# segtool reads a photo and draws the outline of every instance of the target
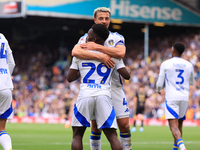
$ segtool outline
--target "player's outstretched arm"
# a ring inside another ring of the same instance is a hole
[[[163,92],[161,92],[161,90],[163,87],[165,77],[161,76],[160,75],[156,84],[156,89],[159,94],[163,94]]]
[[[10,73],[11,76],[12,74],[15,66],[15,62],[12,54],[12,50],[11,50],[6,38],[3,36],[5,38],[6,42],[7,58],[7,61]]]
[[[127,80],[131,79],[130,78],[130,71],[127,71],[129,70],[125,67],[124,67],[122,68],[121,68],[117,70],[122,77]]]
[[[96,50],[106,54],[110,56],[110,57],[117,58],[123,58],[125,54],[126,50],[126,47],[123,45],[118,45],[115,47],[108,47],[98,44],[97,44],[93,42],[86,42],[88,43],[84,43],[80,44],[80,47],[90,50]]]
[[[80,77],[80,72],[77,70],[73,69],[69,69],[68,71],[67,78],[68,82],[72,82],[76,80]]]
[[[111,58],[111,57],[106,54],[103,54],[95,53],[87,51],[83,48],[78,45],[75,45],[72,51],[72,56],[74,56],[80,59],[87,59],[94,60],[98,60],[102,62],[109,68],[111,68],[109,67],[113,68],[115,63]]]
[[[15,65],[15,63],[12,53],[9,53],[7,57],[7,60],[9,68],[10,74],[12,75]]]

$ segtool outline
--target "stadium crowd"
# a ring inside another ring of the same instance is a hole
[[[79,90],[79,80],[72,82],[70,85],[66,79],[67,72],[71,62],[71,48],[52,48],[46,44],[47,45],[28,42],[22,46],[23,45],[11,44],[16,65],[13,75],[14,88],[13,93],[13,104],[15,116],[21,117],[26,116],[35,117],[39,116],[47,118],[50,117],[65,117],[65,109],[66,105],[71,105],[69,114],[72,114],[73,110],[73,104],[75,103]],[[143,41],[126,41],[126,45],[127,49],[124,61],[128,69],[131,70],[131,80],[123,80],[126,96],[131,114],[130,117],[133,117],[133,98],[141,83],[145,84],[145,90],[148,96],[146,101],[145,118],[155,118],[164,119],[164,97],[156,93],[155,86],[158,76],[160,64],[165,60],[171,57],[170,53],[171,47],[175,42],[182,42],[187,47],[183,55],[184,59],[189,60],[194,65],[195,75],[195,83],[191,88],[190,93],[189,108],[185,118],[190,119],[200,119],[200,31],[199,33],[195,33],[164,37],[156,38],[150,38],[149,43],[149,56],[146,64],[143,56],[144,50],[144,45]],[[72,103],[66,103],[66,99],[70,99]]]

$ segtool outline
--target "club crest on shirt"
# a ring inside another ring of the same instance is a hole
[[[111,40],[108,41],[109,45],[113,46],[114,42],[115,41],[111,39]]]

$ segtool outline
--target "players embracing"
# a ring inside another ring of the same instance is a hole
[[[104,43],[104,45],[97,44],[94,42],[87,42],[86,44],[86,39],[88,35],[89,34],[86,34],[82,37],[80,39],[77,45],[76,44],[72,51],[72,56],[74,56],[80,59],[82,59],[99,60],[105,64],[109,67],[113,67],[113,63],[114,63],[111,57],[116,58],[123,58],[125,54],[126,50],[125,44],[124,37],[116,32],[115,33],[111,32],[109,32],[109,36]],[[116,114],[117,122],[120,132],[120,140],[122,144],[124,150],[132,150],[131,136],[129,124],[129,111],[128,106],[122,84],[121,78],[117,70],[114,70],[112,75],[111,84],[111,95],[114,108]],[[105,7],[100,7],[94,10],[94,22],[97,24],[102,24],[106,26],[108,28],[110,24],[111,18],[110,19],[111,14],[110,9],[109,9]],[[95,120],[92,120],[92,124],[90,141],[90,145],[92,150],[100,150],[101,148],[101,130],[97,129],[97,125]],[[86,51],[85,49],[90,50],[94,50],[104,53],[102,54],[98,54]]]

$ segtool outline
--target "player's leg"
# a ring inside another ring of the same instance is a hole
[[[7,119],[0,119],[0,143],[2,146],[4,150],[12,150],[12,144],[11,139],[9,135],[5,130],[6,123]]]
[[[136,132],[136,128],[137,116],[138,112],[137,114],[137,110],[133,110],[135,111],[133,117],[133,126],[131,130],[131,132]]]
[[[117,130],[117,125],[115,113],[114,107],[113,107],[111,98],[105,95],[101,95],[96,97],[96,105],[95,114],[97,126],[98,129],[102,129],[106,135],[107,138],[111,145],[112,149],[117,149],[115,150],[121,149],[121,144],[117,137],[116,128]]]
[[[170,128],[171,131],[175,141],[176,141],[177,148],[178,146],[180,149],[181,150],[185,150],[186,149],[182,139],[181,133],[179,129],[179,123],[178,119],[168,119],[169,124]]]
[[[90,142],[90,146],[91,150],[101,150],[101,133],[102,131],[101,130],[97,128],[96,120],[91,120],[91,131]]]
[[[77,100],[74,106],[74,110],[72,118],[72,122],[71,124],[73,131],[73,136],[72,147],[71,145],[72,150],[81,149],[83,149],[82,138],[85,131],[86,127],[90,127],[90,122],[92,114],[94,114],[95,105],[94,98],[92,97],[86,97],[88,98],[77,99]]]
[[[9,89],[5,90],[0,91],[0,108],[1,112],[2,112],[4,113],[0,114],[0,143],[2,146],[4,150],[12,150],[12,144],[11,139],[9,135],[5,130],[6,123],[7,119],[12,119],[13,115],[12,102],[12,91]]]
[[[140,114],[141,123],[140,132],[143,132],[144,130],[144,126],[143,128],[144,124],[144,113],[143,115],[144,111],[142,114]]]
[[[169,123],[170,129],[174,138],[174,144],[173,149],[177,150],[176,149],[178,146],[180,149],[181,150],[185,150],[185,146],[183,142],[181,133],[179,129],[179,118],[184,116],[182,112],[180,111],[181,107],[181,101],[165,101],[165,116]],[[187,103],[185,107],[184,105],[184,113],[186,113],[187,107],[186,109],[187,105]]]
[[[120,142],[122,143],[123,149],[124,150],[131,150],[132,148],[131,137],[129,121],[129,117],[130,113],[128,108],[128,104],[126,100],[125,95],[123,90],[118,88],[113,88],[111,92],[112,98],[112,100],[114,108],[116,114],[117,122],[120,132]]]
[[[183,120],[178,120],[178,127],[181,134],[181,138],[182,136],[182,126]],[[176,140],[174,138],[174,144],[172,150],[178,150],[179,147],[178,146],[176,143]]]
[[[181,138],[181,134],[178,127],[178,119],[168,119],[169,126],[173,136],[175,140],[176,141]]]
[[[65,108],[65,121],[66,119],[65,124],[65,128],[69,128],[71,124],[70,120],[69,119],[69,109],[70,109],[67,105]]]
[[[86,127],[73,127],[75,126],[72,127],[73,133],[73,138],[72,142],[71,147],[72,150],[83,150],[83,145],[82,140],[84,133],[86,129]]]
[[[110,143],[112,150],[123,150],[122,146],[117,137],[117,134],[116,129],[112,128],[104,128],[103,131],[107,138]]]
[[[185,144],[184,143],[182,139],[183,133],[182,129],[183,123],[183,122],[186,118],[185,119],[185,115],[187,111],[188,106],[188,102],[186,101],[180,101],[180,103],[179,107],[180,107],[179,111],[179,115],[178,126],[181,136],[181,138],[176,141],[176,144],[178,148],[179,146],[180,150],[186,150]]]
[[[181,138],[182,136],[182,132],[183,120],[178,120],[178,127],[181,134]]]
[[[118,117],[117,122],[120,132],[120,142],[122,143],[123,149],[124,150],[132,150],[131,136],[129,122],[129,117],[124,117],[126,118],[119,118]]]

